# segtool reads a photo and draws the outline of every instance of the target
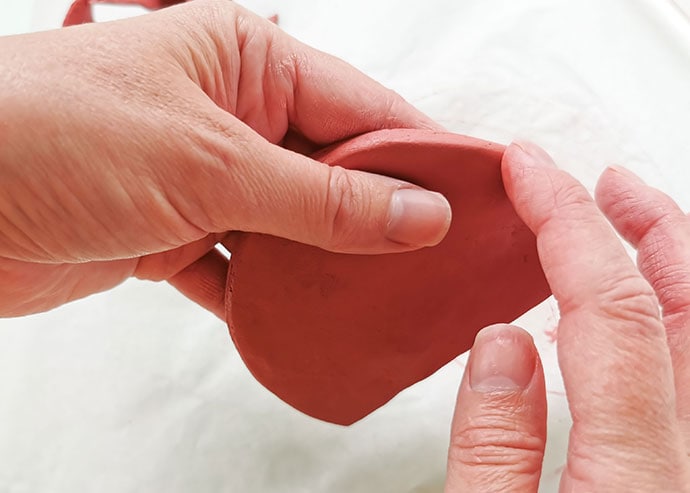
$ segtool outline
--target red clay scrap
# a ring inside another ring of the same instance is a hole
[[[157,10],[184,2],[190,0],[75,0],[70,7],[63,22],[63,27],[94,22],[91,5],[95,3],[120,4],[136,5],[144,7],[150,10]],[[273,24],[278,24],[278,15],[274,14],[268,18]]]
[[[141,6],[151,10],[156,10],[180,3],[182,3],[187,0],[75,0],[70,7],[63,22],[63,27],[93,22],[91,7],[92,3],[124,4]]]

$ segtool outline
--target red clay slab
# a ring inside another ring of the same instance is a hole
[[[354,255],[338,254],[279,238],[258,234],[242,234],[233,244],[227,286],[226,310],[232,338],[250,371],[268,389],[301,412],[326,421],[348,425],[377,409],[405,388],[429,376],[452,359],[470,348],[476,333],[487,324],[512,321],[551,294],[538,260],[534,236],[515,213],[503,189],[500,167],[504,146],[454,134],[417,130],[382,130],[355,138],[316,156],[323,162],[395,177],[444,194],[451,204],[454,218],[446,238],[437,246],[407,253],[383,255]]]

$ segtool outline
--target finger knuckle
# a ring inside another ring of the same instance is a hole
[[[231,13],[235,13],[237,9],[237,6],[234,2],[225,0],[198,0],[194,2],[194,6],[195,6],[199,9],[205,10],[215,15],[226,16]]]
[[[647,485],[638,491],[663,491],[688,492],[688,471],[686,459],[674,449],[669,450],[669,441],[656,439],[645,442],[640,440],[631,443],[629,436],[632,428],[628,427],[617,435],[608,434],[601,430],[598,437],[584,437],[580,434],[573,434],[569,446],[564,472],[571,484],[576,485],[575,491],[630,491],[624,487],[632,484]],[[626,468],[619,471],[618,467],[621,463],[621,457],[626,457]],[[622,444],[617,441],[620,436],[628,442]]]
[[[452,433],[449,451],[449,460],[453,463],[473,468],[502,467],[510,467],[514,472],[527,474],[540,471],[544,448],[544,439],[525,430],[519,429],[507,424],[503,426],[486,426],[469,424]]]
[[[396,117],[400,112],[400,108],[407,104],[404,98],[396,92],[389,90],[386,94],[385,104],[383,106],[383,117],[381,126],[382,128],[392,123],[398,123]]]
[[[567,227],[572,223],[573,226],[581,225],[584,221],[591,221],[593,202],[585,188],[564,171],[556,169],[547,172],[549,185],[543,188],[531,190],[516,199],[524,207],[532,208],[534,203],[539,203],[541,212],[537,215],[534,227],[535,231],[542,231],[550,226]],[[539,170],[531,168],[521,169],[522,180],[532,182],[540,178]]]
[[[668,325],[669,331],[675,331],[679,327],[684,327],[690,315],[690,263],[686,257],[676,258],[664,250],[664,246],[660,240],[658,245],[653,245],[653,250],[640,257],[639,264],[641,270],[653,285],[660,301],[663,306],[664,318],[667,322],[674,318],[678,323]]]
[[[555,206],[557,209],[564,208],[573,208],[576,210],[580,210],[583,205],[594,204],[590,196],[586,190],[580,183],[570,177],[569,179],[563,179],[554,184],[554,194]],[[559,172],[565,174],[565,172]]]
[[[545,221],[551,220],[560,222],[563,226],[582,227],[583,224],[590,223],[601,219],[598,214],[593,215],[594,203],[585,188],[579,183],[562,171],[555,172],[561,176],[552,180],[552,190],[553,202],[551,210],[554,212],[548,216]]]
[[[348,171],[338,166],[328,168],[327,191],[324,206],[324,222],[326,226],[325,241],[329,248],[336,250],[347,244],[354,234],[356,221],[356,211],[364,205],[364,195],[361,185],[354,179]]]
[[[617,279],[601,284],[599,296],[592,298],[597,300],[597,310],[607,319],[631,323],[646,332],[652,327],[660,324],[660,315],[658,301],[654,292],[649,284],[640,275],[632,274],[627,277]]]

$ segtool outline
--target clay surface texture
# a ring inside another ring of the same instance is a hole
[[[405,388],[425,378],[471,347],[474,337],[484,325],[512,321],[550,295],[537,255],[535,237],[515,213],[503,189],[500,167],[504,146],[463,136],[419,130],[383,130],[352,139],[314,157],[326,163],[395,177],[444,194],[451,204],[454,217],[447,237],[437,246],[412,252],[384,255],[345,255],[266,235],[242,233],[232,246],[226,303],[227,318],[232,338],[249,370],[268,389],[301,412],[326,421],[348,426],[375,410]]]

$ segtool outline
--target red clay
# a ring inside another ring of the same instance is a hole
[[[93,18],[90,6],[94,3],[125,4],[138,5],[153,10],[159,9],[180,3],[182,3],[187,0],[75,0],[72,4],[63,22],[63,27],[93,22]]]
[[[91,8],[91,4],[96,3],[123,4],[138,5],[152,10],[156,10],[160,9],[184,2],[190,0],[75,0],[70,7],[63,22],[63,27],[94,22]],[[268,18],[273,24],[278,24],[278,15],[274,14]]]
[[[231,335],[245,363],[256,378],[280,398],[308,415],[345,426],[365,417],[407,387],[423,379],[471,347],[475,334],[484,326],[500,322],[510,322],[551,294],[538,260],[534,236],[515,213],[502,187],[500,165],[504,146],[453,134],[416,130],[384,130],[360,136],[316,156],[324,162],[396,177],[444,194],[453,207],[453,220],[447,237],[438,246],[401,254],[379,255],[344,255],[266,235],[243,233],[233,246],[227,285],[226,309]]]

